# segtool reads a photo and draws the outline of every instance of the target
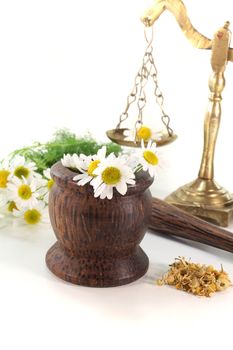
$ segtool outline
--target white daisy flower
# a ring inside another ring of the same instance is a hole
[[[84,185],[91,181],[95,176],[94,171],[98,166],[106,157],[106,146],[103,146],[102,148],[98,150],[97,154],[93,156],[86,156],[82,154],[80,156],[80,160],[79,169],[78,169],[81,174],[76,175],[72,180],[77,181],[77,185],[83,186]]]
[[[24,178],[20,179],[17,177],[12,177],[10,182],[8,183],[7,187],[8,191],[9,189],[8,196],[9,201],[13,201],[18,209],[23,208],[31,208],[37,204],[38,200],[38,198],[40,195],[39,191],[44,184],[42,180],[37,178],[34,178],[30,181]]]
[[[101,162],[93,172],[96,176],[91,182],[91,184],[94,188],[94,196],[103,199],[107,197],[108,199],[112,199],[113,195],[113,189],[115,188],[120,194],[125,195],[127,191],[127,184],[135,184],[135,175],[132,170],[127,164],[127,159],[124,157],[118,157],[116,158],[114,154],[110,154],[105,160]]]
[[[43,173],[45,180],[46,180],[44,190],[44,200],[47,204],[48,203],[49,193],[54,184],[54,180],[51,178],[50,169],[49,167],[48,169],[44,170]]]
[[[5,197],[5,200],[2,200],[2,203],[0,198],[0,208],[1,212],[5,215],[9,215],[12,214],[13,210],[13,209],[17,209],[16,203],[13,201],[9,201],[7,197]]]
[[[11,176],[14,176],[20,179],[21,179],[24,177],[26,179],[31,179],[34,177],[39,175],[40,174],[36,173],[37,168],[35,163],[33,162],[29,162],[25,160],[25,157],[18,155],[14,157],[14,158],[11,162],[10,166]]]
[[[77,154],[69,155],[71,154],[66,154],[66,156],[65,154],[61,160],[62,165],[65,167],[73,169],[77,169],[77,166],[79,166],[80,160]]]
[[[9,168],[9,164],[7,161],[3,161],[1,162],[0,163],[0,203],[1,217],[2,219],[4,214],[5,216],[5,207],[8,200],[8,193],[7,186],[9,182],[10,176],[11,174]]]
[[[7,187],[7,184],[9,180],[11,172],[9,166],[9,165],[7,161],[2,161],[0,164],[0,194],[4,192]]]
[[[144,146],[144,142],[142,140],[142,147],[139,152],[138,157],[138,163],[141,164],[142,168],[144,171],[148,171],[151,177],[154,177],[156,173],[158,165],[159,165],[159,158],[158,156],[156,143],[154,143],[151,141],[148,142],[147,147]]]
[[[161,140],[163,135],[161,131],[156,131],[149,127],[145,125],[141,125],[136,128],[127,130],[124,131],[124,135],[130,138],[131,139],[139,141],[143,140],[143,141],[147,142],[151,140],[157,142]]]
[[[25,223],[31,225],[33,225],[44,222],[47,222],[47,211],[45,205],[46,204],[42,201],[38,201],[36,205],[30,208],[23,208],[19,210],[14,209],[13,211],[13,215],[17,218],[19,219],[19,223]]]

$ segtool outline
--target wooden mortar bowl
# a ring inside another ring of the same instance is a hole
[[[57,276],[69,282],[85,286],[98,287],[107,287],[123,285],[136,280],[145,274],[148,268],[149,262],[148,258],[139,245],[145,234],[151,216],[152,202],[152,196],[148,189],[153,180],[148,173],[142,172],[138,173],[136,185],[129,185],[127,193],[124,197],[114,190],[113,200],[94,198],[93,189],[89,184],[79,187],[72,179],[76,174],[58,162],[50,170],[55,183],[51,190],[49,200],[49,212],[52,225],[58,241],[51,247],[46,256],[46,262],[49,269]]]

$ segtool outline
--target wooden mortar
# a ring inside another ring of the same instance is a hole
[[[49,207],[50,218],[57,240],[47,253],[46,262],[49,269],[57,276],[69,282],[85,286],[100,287],[107,287],[123,285],[136,280],[145,274],[148,268],[149,260],[139,245],[146,232],[151,215],[152,203],[151,193],[148,189],[154,180],[147,173],[142,172],[137,175],[136,185],[128,185],[128,190],[125,196],[115,192],[112,200],[95,198],[93,194],[93,188],[88,184],[84,186],[79,186],[72,180],[76,174],[58,162],[51,168],[51,176],[56,181],[50,192]]]

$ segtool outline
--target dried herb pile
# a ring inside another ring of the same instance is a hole
[[[168,271],[161,279],[157,280],[157,284],[161,286],[165,284],[173,286],[180,290],[188,292],[198,296],[202,296],[209,297],[216,292],[222,291],[226,289],[232,285],[228,275],[221,267],[220,271],[216,270],[213,266],[209,265],[210,266],[195,263],[186,260],[182,257],[178,257],[173,264],[169,265],[170,269]]]

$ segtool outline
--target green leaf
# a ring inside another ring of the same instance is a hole
[[[107,154],[113,153],[117,156],[122,150],[120,146],[111,142],[103,144],[98,142],[89,134],[87,134],[81,137],[78,137],[73,133],[66,129],[62,129],[57,131],[52,139],[48,143],[43,144],[36,142],[31,146],[22,148],[11,153],[10,157],[12,158],[18,155],[24,156],[26,160],[35,162],[39,173],[42,174],[45,169],[49,168],[63,157],[64,154],[75,154],[73,153],[89,155],[96,154],[98,150],[104,145],[106,145],[107,149]]]

